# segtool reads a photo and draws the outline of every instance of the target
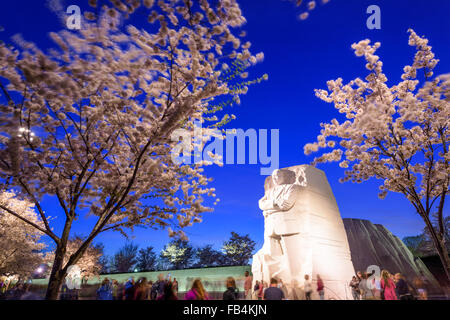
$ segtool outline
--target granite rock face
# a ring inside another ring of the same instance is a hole
[[[407,280],[412,281],[422,273],[427,278],[430,283],[430,290],[436,292],[440,292],[440,287],[437,281],[425,265],[420,259],[414,259],[414,257],[405,244],[382,225],[373,223],[367,220],[347,218],[343,218],[351,253],[351,258],[356,271],[366,271],[368,266],[375,265],[392,273],[400,273],[404,274]]]
[[[334,195],[324,172],[312,166],[306,165],[299,165],[274,171],[272,175],[266,179],[264,196],[259,200],[259,206],[265,219],[263,247],[253,257],[252,270],[254,277],[254,281],[261,280],[268,284],[271,278],[277,278],[281,280],[288,299],[305,299],[305,275],[309,276],[314,289],[319,275],[325,287],[325,299],[351,299],[351,293],[348,284],[355,272],[352,264],[349,246],[345,230]],[[320,299],[315,289],[312,294],[312,299]]]

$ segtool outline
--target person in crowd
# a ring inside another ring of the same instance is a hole
[[[148,299],[151,300],[152,300],[152,296],[153,284],[154,284],[152,280],[149,280],[147,284],[148,290]]]
[[[368,275],[365,271],[364,273],[361,273],[361,280],[359,281],[359,285],[358,287],[360,292],[361,298],[361,300],[374,300],[375,298],[372,291],[368,281]]]
[[[279,279],[278,282],[278,288],[279,288],[283,291],[284,295],[286,298],[287,300],[288,294],[288,289],[287,287],[282,280],[283,279]]]
[[[244,292],[244,299],[247,300],[251,300],[251,292],[253,279],[249,272],[250,271],[245,271]]]
[[[258,296],[260,285],[259,279],[258,281],[257,279],[254,287],[253,290],[253,295],[252,299],[254,300],[258,300]]]
[[[97,300],[113,300],[113,291],[112,287],[108,278],[104,278],[99,289],[97,291]]]
[[[112,294],[113,300],[119,300],[120,297],[119,296],[120,286],[117,280],[116,279],[112,279],[112,286],[111,284],[112,290]]]
[[[420,278],[424,285],[424,288],[428,291],[429,291],[430,285],[429,279],[426,277],[422,271],[420,271]]]
[[[424,288],[423,294],[423,298],[427,300],[428,300],[428,292],[430,291],[431,285],[429,280],[421,270],[420,273],[420,280],[422,281],[423,285],[423,290]],[[417,294],[420,295],[419,291]]]
[[[70,293],[70,291],[66,283],[63,283],[61,287],[60,296],[60,300],[71,300]]]
[[[135,282],[133,277],[130,277],[126,283],[125,282],[123,293],[123,300],[133,300],[135,296]]]
[[[204,288],[202,283],[200,279],[195,279],[192,286],[191,290],[188,291],[185,296],[185,300],[209,300],[209,298],[205,289]]]
[[[148,285],[147,280],[145,277],[141,277],[138,281],[135,286],[134,300],[147,300],[148,298]]]
[[[396,297],[400,300],[414,300],[414,298],[410,291],[409,285],[404,277],[401,273],[397,273],[396,275],[395,273],[395,282],[396,280],[395,289]]]
[[[152,300],[156,300],[158,295],[158,291],[159,285],[158,281],[154,281],[156,282],[152,283],[150,291],[150,299]]]
[[[172,282],[172,286],[173,292],[175,296],[178,296],[178,290],[179,286],[177,281],[175,277],[174,280]]]
[[[305,275],[304,278],[305,279],[304,284],[305,299],[307,300],[311,300],[311,295],[313,291],[312,284],[309,275]]]
[[[158,279],[155,283],[157,292],[157,296],[156,296],[155,300],[159,297],[164,294],[164,289],[166,281],[165,282],[164,275],[162,274],[163,273],[159,274]]]
[[[263,281],[261,281],[260,287],[258,293],[258,300],[263,300],[264,295],[264,291],[266,290],[268,286],[266,285],[268,284]]]
[[[226,286],[227,290],[223,293],[223,300],[238,300],[238,291],[236,286],[235,279],[232,277],[228,277],[226,281]]]
[[[361,271],[357,271],[356,276],[358,281],[360,282],[363,278],[362,272]]]
[[[386,270],[382,270],[380,283],[381,285],[381,289],[383,293],[384,300],[398,300],[397,298],[396,291],[396,287],[395,283],[392,279],[391,274]]]
[[[26,283],[24,286],[24,293],[21,295],[20,300],[41,300],[40,297],[31,291],[31,285],[30,283]]]
[[[5,280],[1,280],[0,283],[0,294],[4,294],[7,288],[7,281]]]
[[[421,277],[416,277],[413,282],[413,284],[417,291],[419,301],[420,300],[428,300],[428,298],[427,289],[425,284]]]
[[[360,296],[359,285],[360,281],[359,281],[357,276],[353,276],[351,281],[349,285],[351,287],[353,299],[356,300],[360,300]]]
[[[270,287],[265,290],[263,296],[264,300],[284,300],[285,298],[284,292],[279,288],[278,287],[278,280],[275,278],[271,278],[270,283]]]
[[[370,276],[371,280],[371,288],[375,299],[377,300],[384,299],[384,297],[382,297],[381,282],[379,277],[375,275],[375,269]]]
[[[14,300],[19,300],[21,296],[25,293],[25,284],[22,282],[21,282],[15,287],[14,292]]]
[[[389,272],[389,276],[391,280],[395,283],[395,275],[390,273]]]
[[[159,300],[178,300],[178,298],[174,291],[173,282],[169,281],[168,280],[165,284],[164,289],[164,293],[156,299]]]
[[[319,274],[317,274],[317,291],[319,295],[320,299],[320,300],[324,300],[324,284],[322,279],[321,278]]]

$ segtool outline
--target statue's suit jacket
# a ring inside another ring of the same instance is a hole
[[[259,202],[260,208],[264,211],[265,219],[265,231],[267,236],[277,236],[295,234],[302,232],[302,214],[297,205],[295,205],[301,193],[302,187],[296,184],[282,184],[274,187],[268,190],[263,198]]]

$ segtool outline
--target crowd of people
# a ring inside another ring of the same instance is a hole
[[[8,283],[4,281],[0,281],[0,299],[5,300],[39,300],[41,297],[31,290],[31,283],[18,282],[13,284]]]
[[[171,277],[164,278],[164,274],[160,274],[156,282],[148,281],[145,277],[139,278],[136,282],[132,276],[122,285],[115,280],[110,280],[105,277],[97,291],[97,300],[177,300],[181,297],[185,300],[211,300],[210,296],[203,286],[201,279],[195,279],[190,290],[185,293],[183,297],[178,296],[178,283],[175,277],[172,281]],[[252,293],[252,282],[254,281],[247,270],[245,273],[243,298],[249,300],[253,299],[264,300],[280,300],[285,299],[286,295],[281,288],[285,286],[275,278],[271,279],[270,286],[265,285],[264,282],[257,281]],[[240,298],[239,291],[236,284],[236,280],[232,277],[228,277],[225,282],[226,289],[222,295],[222,300],[237,300]],[[323,282],[320,280],[318,287],[323,293]]]
[[[281,279],[271,278],[270,280],[270,284],[268,284],[264,281],[257,280],[253,288],[252,300],[285,300],[288,296],[288,290],[287,288]],[[314,291],[313,285],[309,275],[304,275],[304,283],[303,287],[304,297],[296,297],[300,299],[311,300],[312,295]],[[318,295],[320,300],[324,300],[325,295],[324,293],[325,287],[320,275],[316,275],[317,279],[316,284],[316,291]],[[247,280],[247,273],[246,278]]]
[[[178,300],[178,283],[175,277],[173,280],[169,277],[165,279],[161,273],[155,282],[149,281],[144,276],[135,281],[134,277],[130,277],[124,284],[119,284],[118,280],[112,279],[104,278],[100,286],[97,291],[97,299],[100,300]],[[195,282],[193,283],[198,286]]]
[[[131,276],[123,285],[114,279],[104,278],[101,284],[96,291],[96,299],[101,300],[176,300],[180,299],[191,300],[211,300],[200,279],[194,280],[190,289],[183,295],[179,295],[179,285],[177,279],[160,274],[155,282],[149,281],[144,276],[136,280]],[[349,284],[354,300],[412,300],[417,298],[423,300],[428,300],[429,283],[423,273],[411,283],[401,273],[393,274],[386,270],[382,270],[381,275],[376,277],[375,272],[370,273],[358,271]],[[224,282],[226,290],[222,294],[222,300],[237,300],[241,298],[248,300],[283,300],[288,298],[288,290],[281,279],[272,278],[269,283],[257,280],[253,286],[253,277],[246,271],[244,275],[244,292],[240,295],[234,277],[228,277]],[[4,298],[22,300],[39,299],[38,295],[30,290],[32,284],[26,283],[17,283],[6,290],[5,284],[1,283],[1,294]],[[320,275],[316,275],[316,281],[314,286],[309,275],[305,275],[302,291],[304,296],[296,298],[300,299],[311,300],[314,290],[320,299],[324,300],[326,289]],[[71,300],[78,299],[78,290],[68,290],[63,286],[60,299],[65,300]]]
[[[381,277],[376,277],[374,273],[370,273],[358,271],[349,284],[351,288],[352,294],[354,300],[412,300],[417,299],[424,300],[428,300],[428,291],[429,283],[425,276],[421,272],[420,276],[415,278],[412,283],[406,279],[404,275],[400,273],[392,274],[387,270],[381,270]]]

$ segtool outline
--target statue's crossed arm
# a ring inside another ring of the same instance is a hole
[[[283,185],[281,186],[277,186],[269,190],[265,193],[264,197],[259,200],[259,205],[260,209],[264,211],[265,216],[274,212],[281,211],[286,211],[292,208],[295,202],[296,198],[296,193],[297,189],[295,185]]]

